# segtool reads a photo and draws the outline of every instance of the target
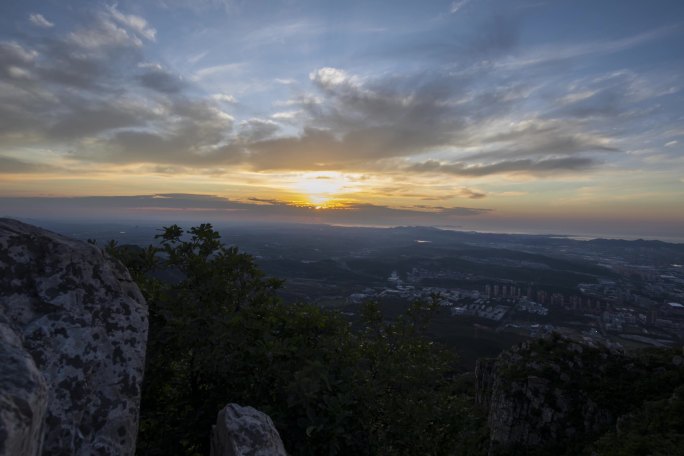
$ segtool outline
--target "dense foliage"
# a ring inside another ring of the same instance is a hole
[[[590,449],[602,455],[609,456],[623,456],[647,454],[654,455],[684,455],[684,386],[680,386],[667,398],[643,403],[640,407],[630,414],[622,417],[617,427],[619,431],[610,431],[597,441]]]
[[[205,224],[186,231],[175,225],[163,229],[158,245],[145,248],[107,244],[106,250],[124,262],[146,297],[150,311],[150,328],[138,443],[139,455],[208,455],[210,430],[218,411],[229,402],[252,406],[270,415],[291,455],[438,455],[442,454],[481,455],[490,450],[484,416],[473,403],[473,374],[456,374],[454,354],[425,337],[425,329],[436,307],[435,302],[413,302],[400,317],[388,321],[372,301],[364,305],[361,320],[353,326],[339,314],[305,303],[285,305],[275,294],[282,282],[264,276],[251,256],[223,244],[211,225]],[[617,422],[597,432],[533,448],[507,448],[504,454],[598,454],[602,455],[683,454],[684,360],[679,351],[670,349],[645,350],[623,355],[584,346],[581,351],[581,369],[570,369],[564,381],[554,369],[578,354],[566,346],[574,342],[555,336],[528,343],[532,364],[519,362],[500,368],[500,374],[511,382],[524,380],[531,375],[541,375],[565,391],[580,390]]]
[[[354,329],[339,315],[308,304],[284,305],[275,294],[280,282],[265,277],[251,257],[221,243],[218,233],[206,223],[186,233],[176,225],[164,228],[159,247],[137,248],[108,244],[107,250],[125,262],[146,297],[150,310],[150,332],[142,403],[138,453],[142,455],[185,455],[208,454],[209,432],[219,409],[231,402],[253,406],[271,415],[290,453],[306,455],[365,454],[403,455],[472,454],[485,442],[481,417],[472,409],[472,402],[455,381],[453,353],[436,346],[422,334],[435,303],[415,302],[402,317],[387,322],[373,303],[365,305],[361,325]]]

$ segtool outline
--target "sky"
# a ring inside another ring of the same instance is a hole
[[[471,0],[437,1],[160,0],[132,1],[4,0],[0,16],[0,216],[42,218],[298,222],[361,225],[429,225],[486,231],[591,234],[684,240],[684,3],[680,0]]]

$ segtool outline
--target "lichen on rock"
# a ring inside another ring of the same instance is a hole
[[[7,219],[0,219],[0,312],[17,333],[22,347],[30,356],[47,383],[48,389],[44,427],[43,455],[128,455],[134,453],[147,335],[147,306],[137,286],[132,280],[125,267],[93,245],[73,240],[30,225]]]

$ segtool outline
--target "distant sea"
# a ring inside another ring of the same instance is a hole
[[[590,233],[572,234],[552,232],[541,230],[537,231],[531,230],[508,230],[504,229],[498,230],[471,229],[462,227],[448,227],[438,226],[435,228],[454,231],[469,231],[481,233],[522,235],[537,235],[582,241],[587,241],[597,239],[605,239],[626,240],[630,241],[637,240],[655,240],[672,243],[684,243],[684,232],[681,236],[661,235],[650,235],[646,234],[642,235],[617,234],[595,233]]]

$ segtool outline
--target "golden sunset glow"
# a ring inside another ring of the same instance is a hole
[[[360,186],[356,183],[352,182],[345,174],[336,172],[323,172],[319,173],[302,173],[292,185],[292,190],[303,195],[304,199],[313,205],[318,209],[328,208],[341,207],[340,203],[335,201],[343,194],[348,194],[360,191]]]

